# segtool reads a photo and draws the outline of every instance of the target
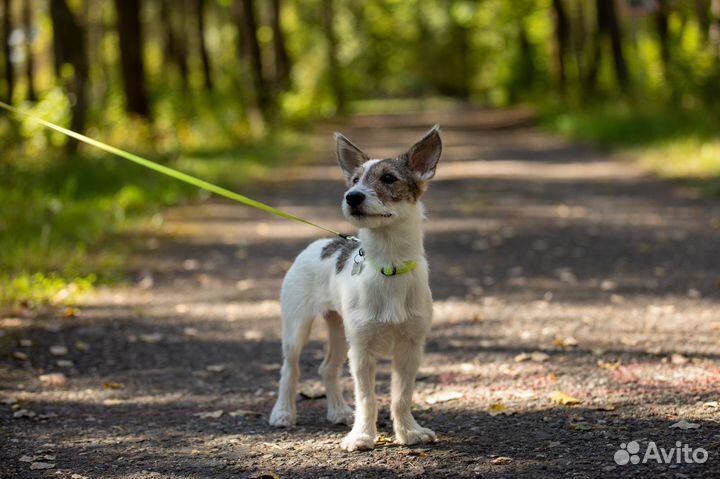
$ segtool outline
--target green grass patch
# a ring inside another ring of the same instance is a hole
[[[52,150],[44,150],[41,157],[37,150],[18,148],[0,158],[0,175],[5,181],[0,193],[0,268],[0,304],[9,304],[21,302],[50,303],[67,301],[98,284],[122,281],[124,261],[132,245],[115,235],[152,227],[153,219],[157,222],[163,208],[180,203],[197,201],[208,196],[201,190],[114,156],[103,154],[88,148],[82,150],[82,154],[69,157]],[[267,171],[283,161],[295,161],[307,147],[307,137],[295,132],[283,132],[263,140],[230,148],[160,155],[148,153],[142,156],[231,189],[236,189],[263,176]]]
[[[626,153],[650,171],[664,178],[679,180],[713,195],[720,195],[720,116],[701,110],[685,111],[679,110],[649,109],[641,110],[616,106],[589,111],[552,113],[542,120],[546,128],[575,140]]]

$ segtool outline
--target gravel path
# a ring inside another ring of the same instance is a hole
[[[529,127],[520,112],[455,111],[441,114],[355,118],[342,131],[375,156],[394,155],[414,142],[427,127],[438,121],[444,126],[445,154],[427,197],[427,244],[437,314],[415,395],[418,420],[438,432],[439,443],[417,449],[383,443],[370,453],[344,453],[337,444],[347,429],[324,422],[325,402],[317,388],[317,367],[323,354],[325,326],[318,321],[302,360],[305,397],[300,398],[298,428],[274,431],[265,423],[275,395],[280,363],[278,290],[283,274],[292,259],[316,234],[315,230],[220,200],[168,210],[162,229],[129,239],[138,252],[129,265],[137,282],[133,287],[102,290],[74,309],[41,312],[20,310],[1,316],[0,359],[0,478],[179,478],[260,477],[272,473],[284,478],[405,477],[720,477],[720,205],[658,181],[600,151],[568,144]],[[250,188],[252,196],[297,214],[348,231],[338,209],[343,187],[332,153],[330,134],[310,166],[279,171],[276,179]],[[388,410],[388,365],[383,363],[378,381],[381,433],[392,436]],[[678,442],[707,460],[703,464],[661,459]],[[640,463],[617,464],[614,458],[631,460],[636,440]]]

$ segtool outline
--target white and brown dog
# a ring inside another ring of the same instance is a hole
[[[352,431],[341,441],[341,447],[348,451],[373,449],[377,433],[377,411],[375,395],[376,358],[392,356],[392,396],[391,409],[396,443],[415,444],[435,441],[435,433],[417,423],[411,413],[412,393],[433,311],[427,264],[424,254],[422,223],[424,212],[420,199],[435,171],[443,147],[437,125],[405,153],[394,159],[371,159],[343,135],[336,134],[338,159],[350,187],[343,197],[342,208],[344,216],[359,229],[359,242],[341,238],[315,241],[298,256],[284,279],[281,295],[283,363],[278,397],[269,421],[272,426],[292,426],[296,420],[296,391],[299,375],[299,358],[315,317],[323,314],[329,329],[329,348],[320,370],[326,389],[329,421],[350,424],[354,414],[343,397],[340,385],[341,370],[349,351],[350,367],[354,380],[356,409]]]

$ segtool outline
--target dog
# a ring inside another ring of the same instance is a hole
[[[435,432],[416,423],[411,411],[413,389],[433,313],[428,266],[424,254],[422,223],[425,217],[421,199],[435,173],[442,150],[440,131],[437,125],[405,153],[393,159],[371,159],[342,134],[336,133],[337,157],[348,186],[341,203],[344,217],[359,228],[358,239],[342,237],[315,241],[299,254],[285,276],[281,292],[283,362],[277,400],[269,419],[271,426],[288,427],[296,423],[296,390],[299,378],[299,358],[315,317],[323,315],[329,329],[329,347],[319,370],[326,389],[328,421],[338,424],[354,424],[341,443],[342,450],[351,451],[373,449],[377,434],[377,410],[375,392],[376,363],[378,358],[389,355],[392,359],[391,412],[396,443],[411,445],[436,441]],[[355,415],[343,397],[340,382],[342,366],[348,356],[354,383]]]

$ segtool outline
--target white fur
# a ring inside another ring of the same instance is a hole
[[[337,253],[321,260],[322,249],[332,240],[317,240],[300,253],[284,278],[281,294],[283,363],[278,397],[269,421],[272,426],[293,426],[296,420],[296,391],[299,378],[299,358],[315,317],[323,315],[329,327],[329,348],[320,369],[327,393],[327,417],[332,422],[349,424],[353,419],[353,413],[343,398],[339,380],[344,359],[349,355],[351,372],[354,378],[355,410],[353,428],[341,442],[341,447],[348,451],[373,449],[377,433],[377,411],[375,393],[375,375],[377,358],[392,357],[391,413],[397,444],[416,444],[436,441],[434,432],[417,424],[411,413],[412,396],[417,372],[432,318],[432,300],[428,277],[428,266],[424,254],[422,224],[424,212],[421,202],[401,202],[384,205],[362,177],[349,191],[362,191],[366,196],[362,210],[371,216],[356,217],[351,215],[347,203],[343,201],[343,214],[359,228],[359,239],[367,257],[377,265],[400,265],[409,260],[418,262],[414,270],[388,278],[367,264],[359,275],[352,275],[353,256],[349,258],[341,272],[336,274]],[[365,161],[366,173],[372,164],[380,160]]]

